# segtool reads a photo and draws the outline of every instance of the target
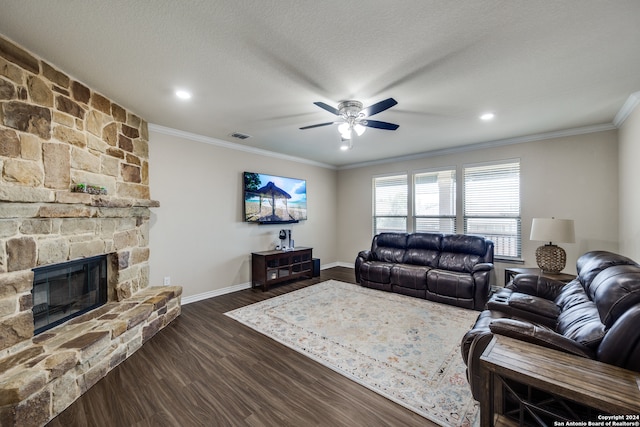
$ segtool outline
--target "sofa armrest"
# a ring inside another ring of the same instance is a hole
[[[634,371],[640,372],[640,327],[640,305],[636,305],[622,315],[607,332],[597,350],[598,356],[598,360]]]
[[[513,292],[511,289],[503,288],[497,291],[492,295],[487,304],[488,309],[501,312],[507,314],[509,317],[544,325],[549,327],[555,329],[560,312],[560,308],[554,301],[539,297],[519,292]]]
[[[490,282],[491,278],[491,269],[489,270],[482,270],[474,271],[472,275],[474,282],[475,287],[474,294],[474,309],[481,311],[485,309],[488,300],[491,292]]]
[[[494,267],[493,263],[478,263],[473,268],[471,273],[475,284],[474,299],[474,310],[484,310],[490,295],[491,287],[490,288],[491,274]]]
[[[562,289],[566,284],[562,282],[545,277],[532,274],[520,274],[515,276],[512,282],[505,287],[514,291],[515,292],[522,293],[554,301]]]
[[[369,250],[364,250],[359,252],[356,258],[354,268],[355,266],[355,277],[356,283],[360,283],[360,269],[362,264],[366,261],[372,260],[371,259],[371,251]]]
[[[490,323],[489,327],[492,333],[506,336],[528,342],[534,344],[591,359],[595,359],[595,353],[587,347],[575,341],[555,332],[550,329],[543,326],[539,326],[532,323],[520,321],[512,319],[496,319]]]
[[[472,273],[474,273],[478,271],[489,271],[493,270],[494,266],[493,263],[477,263],[473,268]]]
[[[489,324],[497,319],[504,318],[504,314],[487,310],[481,312],[472,328],[462,338],[460,347],[462,359],[467,366],[467,377],[474,399],[479,400],[482,396],[483,384],[483,380],[480,373],[480,357],[487,346],[493,337],[493,334],[489,328]]]

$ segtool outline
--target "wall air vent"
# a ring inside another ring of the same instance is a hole
[[[245,134],[237,132],[235,132],[228,135],[231,136],[231,137],[243,140],[250,138],[250,135]]]

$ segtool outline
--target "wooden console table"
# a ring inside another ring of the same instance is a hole
[[[483,427],[496,426],[543,425],[538,419],[554,420],[550,425],[564,425],[568,421],[594,421],[615,420],[607,416],[621,416],[618,421],[640,422],[640,373],[569,354],[496,334],[480,358],[480,373],[483,379],[483,387],[481,404],[481,423]],[[579,408],[573,414],[568,408]],[[553,413],[553,408],[561,408],[557,413]],[[580,420],[586,409],[586,419]]]
[[[509,267],[504,269],[505,275],[505,280],[504,285],[506,286],[516,275],[521,274],[531,274],[556,280],[562,282],[567,283],[573,280],[576,276],[571,274],[565,273],[546,273],[542,272],[540,268],[527,268],[513,267]]]
[[[293,279],[304,277],[312,278],[313,273],[312,248],[300,247],[289,251],[274,250],[252,253],[252,288],[262,285],[263,291],[267,291],[270,285]]]

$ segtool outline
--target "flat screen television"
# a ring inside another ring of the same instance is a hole
[[[244,221],[265,224],[274,224],[293,223],[307,219],[307,205],[306,180],[251,172],[243,172]]]

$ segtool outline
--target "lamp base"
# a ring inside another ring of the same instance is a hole
[[[566,264],[566,253],[563,249],[556,245],[548,244],[543,246],[538,247],[535,252],[537,264],[542,271],[542,272],[547,273],[556,274],[562,271]]]

